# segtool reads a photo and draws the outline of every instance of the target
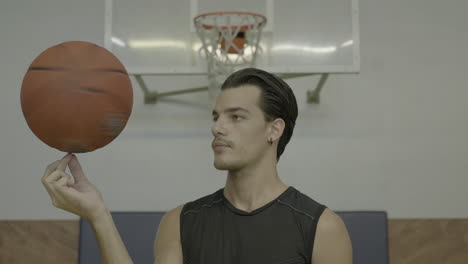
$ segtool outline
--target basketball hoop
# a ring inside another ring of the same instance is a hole
[[[197,33],[201,41],[202,45],[199,51],[200,56],[205,56],[207,60],[209,85],[209,91],[211,96],[215,96],[219,90],[221,84],[227,76],[239,68],[250,67],[254,67],[259,45],[262,30],[265,25],[267,20],[265,16],[259,14],[246,12],[214,12],[199,15],[194,18],[194,22]]]

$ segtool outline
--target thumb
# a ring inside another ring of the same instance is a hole
[[[75,182],[79,182],[84,180],[88,180],[84,174],[84,173],[78,160],[74,153],[68,164],[69,169],[75,180]]]

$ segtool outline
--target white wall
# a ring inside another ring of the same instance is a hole
[[[325,86],[320,105],[306,105],[305,92],[317,81],[313,77],[288,80],[298,98],[300,114],[294,136],[279,164],[280,176],[285,182],[335,210],[386,210],[391,218],[468,218],[467,190],[468,136],[468,91],[465,80],[468,67],[467,0],[434,1],[420,0],[406,1],[360,0],[361,73],[357,75],[331,75]],[[185,101],[191,103],[163,102],[155,106],[142,106],[140,89],[135,85],[135,102],[134,113],[126,130],[115,142],[100,150],[79,156],[87,175],[100,189],[110,210],[141,211],[166,210],[215,191],[224,186],[225,174],[212,168],[212,155],[209,145],[210,108],[205,94],[174,97],[171,101]],[[103,45],[104,1],[2,0],[0,7],[0,219],[76,219],[73,215],[53,207],[40,179],[47,164],[62,157],[62,153],[47,147],[30,132],[22,115],[19,100],[22,77],[31,61],[45,48],[66,40],[88,40]],[[162,91],[205,84],[202,77],[166,78],[151,80]]]

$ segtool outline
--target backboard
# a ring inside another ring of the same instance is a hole
[[[267,17],[267,22],[262,34],[256,67],[275,73],[346,73],[359,72],[359,52],[358,0],[235,0],[187,0],[183,1],[163,0],[106,0],[105,29],[105,47],[114,53],[122,62],[131,74],[170,75],[174,74],[201,75],[207,73],[206,60],[200,52],[201,44],[193,24],[193,18],[199,14],[218,11],[239,11],[260,13]]]

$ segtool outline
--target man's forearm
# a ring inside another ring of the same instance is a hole
[[[127,250],[119,234],[111,215],[109,211],[105,210],[97,219],[93,220],[91,224],[95,234],[100,250],[103,262],[103,264],[133,264],[133,262],[129,255]]]

